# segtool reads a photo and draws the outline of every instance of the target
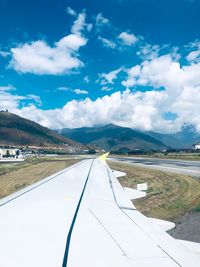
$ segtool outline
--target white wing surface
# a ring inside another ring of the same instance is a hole
[[[2,200],[0,204],[0,266],[5,267],[126,267],[130,266],[137,267],[176,267],[180,266],[189,267],[200,267],[199,249],[195,249],[196,254],[181,242],[171,237],[151,220],[136,210],[126,193],[117,180],[113,171],[100,159],[83,161],[43,180]]]

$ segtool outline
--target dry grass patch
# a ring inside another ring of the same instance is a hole
[[[69,159],[69,160],[48,161],[46,162],[38,162],[36,161],[23,163],[15,166],[13,165],[9,167],[8,165],[6,166],[4,171],[0,172],[0,198],[4,197],[38,181],[51,175],[78,162],[78,160]],[[2,167],[1,170],[3,169]]]
[[[124,186],[134,188],[137,183],[148,182],[148,187],[147,196],[142,199],[134,201],[134,205],[143,213],[148,216],[164,219],[172,220],[180,216],[196,207],[200,206],[200,180],[196,179],[192,177],[180,174],[165,172],[157,170],[153,170],[126,164],[122,162],[122,164],[108,161],[110,167],[114,169],[120,170],[127,173],[127,176],[119,179],[120,183]]]

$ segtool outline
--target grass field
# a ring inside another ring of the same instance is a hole
[[[22,163],[13,164],[0,164],[0,198],[4,197],[16,191],[34,183],[42,179],[63,169],[79,161],[75,159],[43,158],[38,159],[36,158],[31,158]]]
[[[134,203],[137,208],[146,215],[158,218],[173,220],[178,217],[193,209],[200,210],[200,181],[188,176],[147,169],[139,167],[131,166],[127,164],[114,163],[109,161],[109,164],[112,168],[126,172],[128,176],[120,178],[120,183],[124,186],[134,188],[137,183],[148,182],[148,191],[147,197],[136,201]],[[16,164],[0,164],[0,198],[4,197],[16,191],[42,179],[79,161],[75,159],[57,158],[44,158],[38,159],[34,159],[29,159],[25,162]]]
[[[127,176],[119,179],[121,184],[124,186],[134,188],[137,183],[148,182],[148,188],[147,195],[145,198],[135,201],[134,200],[134,205],[142,212],[147,216],[151,216],[157,218],[173,220],[178,217],[193,209],[199,210],[200,204],[200,180],[194,178],[189,176],[172,173],[164,172],[156,170],[152,170],[139,167],[132,166],[125,164],[113,163],[109,162],[109,164],[112,168],[126,172]]]

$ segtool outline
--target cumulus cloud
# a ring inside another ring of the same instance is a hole
[[[134,44],[138,41],[138,38],[133,34],[127,32],[123,32],[121,33],[120,33],[118,37],[122,42],[124,45],[130,46]]]
[[[14,95],[11,88],[5,86],[0,89],[0,109],[8,109],[15,113],[40,123],[45,126],[55,129],[67,127],[75,127],[101,125],[111,123],[147,131],[153,131],[170,133],[179,131],[184,124],[193,124],[200,133],[200,114],[199,110],[200,96],[200,62],[196,60],[196,56],[189,54],[194,51],[198,50],[198,47],[190,47],[187,64],[184,65],[177,55],[176,49],[170,53],[161,56],[156,52],[161,47],[154,47],[153,55],[149,46],[143,51],[144,59],[140,64],[134,65],[127,69],[121,67],[110,72],[100,74],[98,81],[101,85],[101,91],[108,91],[114,87],[113,85],[118,76],[121,71],[125,72],[126,78],[121,82],[125,88],[123,92],[118,91],[100,98],[93,100],[88,97],[82,100],[73,100],[68,102],[61,108],[49,110],[43,110],[40,106],[42,101],[36,96],[32,95],[24,96]],[[63,38],[53,47],[48,47],[47,51],[51,54],[51,49],[58,47],[68,51],[78,51],[81,43],[75,45],[73,38],[80,40],[86,40],[81,34],[72,34]],[[57,88],[60,90],[73,92],[81,95],[88,94],[88,91],[80,89],[73,89],[64,86]],[[171,119],[164,115],[169,113],[175,115]],[[79,19],[79,30],[82,32]]]
[[[38,105],[39,107],[42,103],[40,97],[32,94],[26,96],[22,96],[15,94],[11,94],[13,93],[6,91],[8,90],[0,90],[0,110],[4,110],[8,109],[10,111],[14,113],[19,113],[19,111],[22,116],[24,115],[21,113],[23,108],[21,108],[21,106],[34,105],[37,110]]]
[[[5,109],[12,110],[10,111],[16,113],[18,111],[19,107],[19,105],[20,101],[25,99],[24,97],[10,94],[9,92],[1,91],[0,92],[0,110],[7,110]]]
[[[109,96],[105,96],[94,101],[88,98],[81,100],[73,100],[67,103],[61,109],[47,110],[43,110],[33,105],[24,106],[21,110],[17,105],[17,101],[14,97],[10,103],[15,103],[13,109],[9,107],[10,111],[15,111],[15,113],[24,117],[34,120],[47,127],[55,129],[66,127],[75,128],[73,127],[91,126],[101,124],[106,124],[111,122],[120,125],[137,128],[145,130],[150,130],[153,126],[156,116],[159,114],[159,110],[155,105],[164,98],[161,92],[132,93],[128,89],[123,92],[116,92]],[[21,98],[17,99],[21,100]]]
[[[107,83],[112,84],[113,84],[114,80],[116,79],[118,74],[122,71],[123,68],[121,67],[108,73],[104,73],[100,74],[99,75],[100,84],[102,85],[109,84]]]
[[[174,60],[170,54],[166,54],[168,55],[161,56],[149,61],[147,60],[141,63],[141,65],[137,65],[127,71],[128,77],[127,81],[133,80],[134,85],[139,85],[144,86],[148,85],[155,89],[163,87],[167,90],[172,94],[179,94],[184,86],[194,86],[200,82],[200,78],[199,74],[200,68],[200,64],[196,64],[181,66],[179,62]]]
[[[83,62],[79,58],[78,51],[81,47],[86,45],[87,39],[83,36],[82,32],[84,28],[89,26],[85,22],[86,17],[85,12],[79,14],[72,27],[71,30],[72,33],[62,38],[51,47],[46,42],[41,40],[35,41],[29,43],[21,44],[17,47],[11,49],[12,58],[8,66],[21,73],[32,73],[40,75],[46,74],[57,75],[67,74],[71,71],[78,68],[84,66]]]
[[[12,112],[35,121],[47,127],[55,129],[67,127],[73,128],[78,127],[100,125],[111,123],[138,129],[145,131],[153,131],[169,133],[179,131],[183,125],[187,123],[192,124],[196,127],[196,130],[200,132],[200,115],[199,111],[200,93],[200,85],[193,85],[193,79],[198,76],[195,72],[199,72],[199,66],[186,68],[176,66],[166,67],[168,63],[164,62],[163,70],[167,76],[166,79],[159,74],[155,77],[156,66],[153,71],[153,76],[146,73],[153,84],[155,83],[164,84],[166,89],[161,91],[153,89],[145,92],[135,92],[127,89],[122,92],[115,92],[111,94],[95,100],[88,98],[81,100],[73,100],[66,103],[62,108],[49,110],[43,110],[33,103],[26,104],[27,97],[14,95],[7,92],[0,92],[0,109],[8,109]],[[171,72],[175,71],[175,77],[178,73],[180,76],[176,84],[171,88],[172,82],[176,81],[176,77],[173,78],[171,73],[167,73],[167,69]],[[165,118],[163,115],[170,112],[174,114],[175,120],[170,120]],[[134,69],[132,74],[140,76],[143,69],[138,70]],[[178,67],[183,70],[178,71]],[[167,84],[167,79],[171,80]],[[35,101],[34,96],[31,101]],[[172,66],[175,63],[171,61]],[[182,84],[182,77],[184,80]]]
[[[161,94],[165,95],[165,100],[159,109],[161,114],[165,112],[172,112],[177,115],[177,118],[166,125],[165,126],[166,121],[158,117],[156,125],[154,125],[154,130],[161,131],[176,131],[182,127],[186,123],[194,124],[199,132],[200,125],[199,108],[198,103],[200,96],[200,75],[199,77],[200,69],[200,63],[182,66],[181,66],[179,62],[174,59],[172,55],[168,54],[168,55],[161,56],[153,59],[144,61],[140,65],[136,65],[127,70],[127,79],[121,83],[127,88],[135,86],[145,87],[149,86],[154,93],[157,89]]]

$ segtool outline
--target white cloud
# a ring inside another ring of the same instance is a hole
[[[186,58],[188,61],[199,62],[200,60],[200,50],[196,50],[191,52],[186,56]]]
[[[40,96],[32,94],[28,94],[26,97],[27,100],[33,100],[33,102],[39,106],[43,105],[42,104],[42,102]]]
[[[82,31],[87,24],[85,24],[85,13],[80,13],[77,19],[74,23],[72,27],[72,33],[64,37],[57,42],[51,48],[46,42],[41,40],[23,44],[11,49],[12,59],[9,64],[9,67],[21,73],[32,73],[40,75],[46,74],[57,75],[68,74],[73,70],[84,66],[83,62],[79,58],[78,51],[80,47],[85,46],[87,42],[86,38],[82,36]]]
[[[171,86],[174,80],[170,73],[166,73],[167,77],[164,80],[164,73],[161,80],[158,76],[159,83],[165,84],[167,78],[172,80],[166,85],[167,89],[160,91],[155,90],[144,92],[132,92],[127,89],[122,92],[116,92],[110,95],[94,100],[87,98],[83,100],[73,100],[65,104],[62,108],[50,110],[43,110],[34,104],[18,104],[27,101],[27,97],[12,95],[7,92],[0,92],[0,109],[7,109],[22,116],[33,120],[47,127],[55,129],[67,127],[73,128],[76,127],[90,126],[111,123],[147,131],[170,132],[175,132],[180,130],[185,123],[193,124],[200,133],[200,115],[199,111],[200,93],[200,85],[192,86],[192,80],[197,76],[199,65],[195,70],[191,65],[190,69],[184,68],[182,73],[177,72],[176,68],[172,67],[170,71],[175,71],[175,76],[180,74],[182,79],[186,76],[182,85],[179,80],[172,89]],[[167,120],[162,117],[167,112],[174,112],[178,117],[174,120]],[[134,76],[139,73],[134,69]],[[162,67],[163,71],[166,72],[167,68]],[[148,79],[152,79],[151,74]],[[155,76],[155,68],[153,72]],[[155,83],[154,79],[151,83]]]
[[[77,89],[72,89],[68,87],[64,86],[61,86],[57,88],[57,90],[67,92],[72,92],[78,95],[84,94],[88,94],[88,91],[87,90]]]
[[[110,21],[106,18],[104,17],[102,13],[98,13],[96,17],[96,23],[97,31],[100,31],[101,28],[105,26],[109,26],[111,25]]]
[[[194,62],[195,63],[200,62],[200,41],[198,40],[197,40],[193,42],[188,43],[190,44],[185,45],[185,47],[187,50],[188,51],[189,49],[189,52],[186,57],[186,60],[190,63]]]
[[[3,108],[8,108],[12,112],[35,121],[47,127],[55,129],[67,127],[74,127],[91,126],[99,124],[114,123],[120,125],[148,130],[152,128],[152,122],[159,112],[154,106],[159,100],[163,98],[162,93],[158,92],[136,93],[131,93],[128,89],[122,93],[118,92],[114,93],[110,96],[105,96],[94,101],[88,98],[81,100],[73,100],[67,103],[61,109],[47,110],[43,110],[32,104],[19,108],[18,102],[23,100],[25,98],[19,96],[17,97],[9,95],[8,99],[9,107],[5,104]]]
[[[163,91],[160,91],[161,94],[165,94],[166,97],[159,109],[161,114],[165,112],[172,112],[177,114],[177,118],[166,125],[166,121],[161,118],[157,118],[157,122],[153,124],[153,129],[159,131],[176,131],[182,127],[186,123],[194,124],[199,132],[200,126],[199,105],[198,105],[200,97],[200,75],[199,77],[200,69],[200,63],[183,66],[169,54],[148,61],[144,61],[141,65],[137,65],[126,71],[128,75],[127,79],[121,83],[126,87],[129,88],[133,86],[149,86],[152,88],[152,92],[156,92],[157,89],[163,88]]]
[[[69,87],[63,86],[61,86],[57,88],[59,91],[70,91],[71,89]]]
[[[89,76],[86,75],[83,79],[83,80],[85,83],[89,83],[90,81],[90,80]]]
[[[6,57],[10,55],[11,55],[11,53],[6,51],[0,51],[0,56],[5,57]]]
[[[106,86],[102,86],[101,91],[111,91],[113,88]]]
[[[17,88],[12,85],[7,85],[5,86],[0,86],[0,92],[3,91],[8,91],[17,90],[15,89]]]
[[[71,32],[76,35],[82,35],[82,33],[85,28],[89,31],[92,29],[92,24],[87,24],[86,21],[86,15],[84,10],[82,13],[78,14],[76,21],[75,19],[73,26],[72,24]]]
[[[67,103],[61,108],[49,110],[44,110],[38,107],[40,99],[30,95],[26,97],[11,94],[8,90],[0,90],[0,109],[7,109],[22,116],[33,120],[53,129],[68,127],[95,126],[93,125],[112,123],[142,130],[162,132],[166,133],[179,131],[184,124],[193,124],[200,133],[200,114],[199,110],[200,96],[200,62],[189,61],[186,65],[182,65],[177,57],[173,53],[160,56],[156,53],[154,58],[149,57],[140,64],[135,65],[128,69],[122,67],[108,73],[103,73],[99,75],[99,81],[102,85],[101,90],[108,91],[111,89],[109,85],[112,85],[117,78],[120,71],[125,71],[127,76],[122,83],[127,88],[122,92],[116,92],[98,99],[94,100],[87,98],[80,100],[73,100]],[[58,90],[65,90],[84,95],[89,91],[78,89],[73,89],[63,86]],[[167,120],[163,114],[174,113],[176,118]],[[137,90],[141,88],[141,91],[130,91],[134,86]]]
[[[137,66],[134,66],[131,68],[127,70],[126,71],[128,75],[128,79],[124,81],[122,81],[122,85],[126,87],[126,88],[133,87],[136,83],[136,78],[139,77],[139,76],[141,69],[140,65],[135,65]]]
[[[133,34],[126,32],[122,32],[118,37],[122,42],[124,45],[130,46],[136,43],[139,39]]]
[[[77,12],[73,9],[71,7],[67,7],[66,10],[67,13],[72,16],[77,16]]]
[[[103,46],[108,48],[115,49],[117,46],[117,44],[113,41],[106,38],[104,38],[100,36],[98,36],[98,40],[101,41],[102,45],[103,43]]]
[[[106,83],[113,84],[114,80],[118,77],[116,76],[124,69],[121,67],[108,73],[105,73],[99,74],[100,82],[101,85],[108,84]]]
[[[128,78],[126,81],[133,81],[134,85],[142,85],[147,86],[145,85],[152,86],[153,88],[157,88],[164,87],[169,89],[170,88],[175,88],[178,90],[184,82],[184,78],[183,71],[185,67],[181,68],[179,63],[173,60],[173,59],[170,54],[155,58],[153,60],[147,61],[143,61],[141,65],[137,65],[132,67],[131,69],[127,70]]]
[[[153,45],[146,43],[145,45],[141,46],[139,50],[138,50],[136,54],[142,59],[145,60],[150,60],[155,58],[158,57],[160,49],[161,49],[159,45]]]
[[[11,92],[5,91],[0,91],[0,110],[4,110],[8,109],[10,111],[14,113],[20,113],[23,117],[23,107],[21,109],[21,106],[28,106],[27,107],[32,103],[35,107],[36,110],[37,108],[37,106],[42,104],[40,97],[32,94],[25,96],[23,96],[11,94]]]
[[[10,111],[15,113],[18,112],[19,108],[19,105],[20,101],[25,99],[25,97],[14,95],[10,94],[9,92],[1,91],[0,92],[0,110],[7,110],[5,109],[12,110]]]
[[[56,43],[54,47],[50,47],[46,42],[42,41],[37,41],[19,46],[19,47],[11,49],[12,55],[12,59],[10,62],[9,66],[14,69],[18,72],[25,73],[32,73],[41,75],[44,74],[48,74],[57,75],[69,73],[71,70],[79,68],[84,65],[79,59],[76,52],[80,47],[86,45],[86,40],[78,35],[71,34],[66,36]]]
[[[88,94],[88,91],[87,90],[75,89],[73,90],[72,90],[75,94],[79,95],[84,94]]]

